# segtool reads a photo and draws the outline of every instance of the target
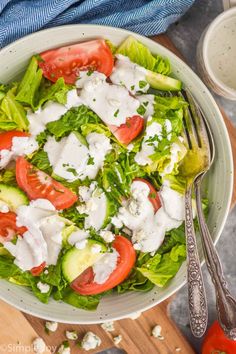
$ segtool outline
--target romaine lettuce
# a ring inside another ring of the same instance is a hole
[[[116,50],[116,54],[121,54],[129,57],[131,61],[132,61],[149,70],[155,72],[162,74],[167,75],[171,72],[170,63],[168,59],[164,58],[159,55],[153,55],[147,47],[130,35]]]
[[[14,87],[7,92],[1,101],[0,108],[0,129],[3,130],[11,130],[15,129],[20,130],[28,130],[28,126],[29,124],[24,107],[18,102],[16,101],[15,94],[15,90],[16,88]]]
[[[53,135],[55,136],[56,140],[60,140],[63,137],[69,135],[70,132],[75,131],[81,131],[81,126],[90,123],[94,124],[101,123],[101,121],[99,117],[91,110],[87,107],[83,105],[80,106],[75,108],[72,108],[63,115],[59,120],[48,123],[46,127],[49,132]]]

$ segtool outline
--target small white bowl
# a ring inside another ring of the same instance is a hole
[[[150,39],[122,29],[93,25],[69,25],[49,29],[38,32],[21,39],[11,44],[0,51],[0,82],[6,83],[18,79],[23,73],[31,56],[54,47],[58,47],[69,44],[100,37],[108,39],[118,46],[127,36],[132,35],[148,47],[152,52],[169,58],[174,76],[178,77],[192,93],[199,103],[208,120],[216,142],[216,160],[208,175],[208,194],[210,202],[210,212],[208,218],[208,224],[214,243],[218,240],[225,223],[231,202],[233,183],[233,162],[230,142],[223,118],[217,105],[209,91],[196,74],[192,71],[188,65],[167,49]],[[51,299],[47,305],[38,301],[29,289],[8,282],[0,279],[0,298],[27,313],[49,320],[59,322],[85,324],[97,323],[125,318],[137,312],[142,312],[165,300],[183,286],[186,281],[186,263],[184,263],[175,277],[169,282],[168,286],[161,288],[156,287],[149,292],[145,293],[128,292],[130,293],[108,295],[103,298],[96,311],[87,311],[75,308],[62,302],[57,302]],[[203,262],[203,254],[199,237],[197,240],[201,258]]]
[[[231,100],[236,100],[236,6],[224,12],[218,16],[216,18],[206,29],[203,33],[199,41],[197,49],[197,62],[198,70],[202,79],[208,87],[212,88],[213,91],[222,96]]]

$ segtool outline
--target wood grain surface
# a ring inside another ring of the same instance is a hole
[[[10,352],[6,346],[7,344],[20,343],[29,346],[36,335],[42,337],[52,352],[58,352],[54,349],[61,344],[65,339],[65,331],[72,329],[78,331],[80,341],[84,334],[89,330],[97,334],[102,340],[102,345],[97,349],[93,351],[89,351],[89,353],[97,353],[102,350],[114,347],[113,337],[119,334],[124,338],[119,345],[119,348],[123,349],[130,354],[172,354],[176,353],[187,354],[194,354],[193,350],[174,323],[171,320],[168,313],[168,306],[170,299],[167,300],[142,314],[137,320],[126,319],[115,322],[115,332],[107,333],[98,325],[72,325],[60,324],[56,332],[49,335],[44,330],[45,321],[29,315],[22,315],[19,311],[0,301],[0,354]],[[234,165],[236,161],[236,131],[232,124],[222,111],[230,136],[234,157]],[[164,35],[152,37],[152,39],[165,46],[181,57],[181,56],[168,37]],[[157,339],[151,336],[151,330],[157,324],[161,325],[162,329],[163,340]],[[71,354],[80,353],[87,353],[70,341],[71,349]],[[235,187],[232,203],[236,204],[236,189]],[[18,353],[25,353],[26,351],[18,351]],[[234,181],[236,187],[236,178]],[[48,349],[45,353],[49,353]]]

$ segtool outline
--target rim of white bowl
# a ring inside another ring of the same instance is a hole
[[[210,65],[208,57],[208,46],[214,31],[217,25],[225,20],[230,19],[234,14],[236,17],[236,6],[225,11],[216,17],[206,30],[206,31],[204,35],[202,46],[203,59],[206,70],[208,74],[215,83],[218,86],[226,92],[235,98],[236,98],[236,89],[234,89],[228,86],[216,76]]]
[[[218,119],[221,120],[224,136],[227,142],[227,146],[229,151],[229,168],[232,173],[228,187],[229,191],[228,199],[226,204],[224,216],[222,218],[222,222],[215,240],[213,240],[214,244],[218,242],[226,221],[230,208],[233,193],[234,173],[233,175],[234,169],[232,149],[228,132],[218,105],[207,87],[199,77],[191,68],[190,66],[174,53],[164,46],[154,41],[150,38],[143,36],[131,31],[110,26],[83,24],[73,24],[69,25],[64,25],[42,30],[28,35],[15,41],[12,43],[4,47],[0,52],[1,53],[5,51],[7,52],[12,45],[22,43],[29,38],[40,36],[44,32],[51,32],[69,29],[78,27],[86,29],[87,28],[93,29],[96,37],[96,29],[100,28],[108,31],[111,29],[122,34],[133,35],[140,41],[145,40],[146,43],[150,43],[150,47],[154,42],[157,47],[162,47],[166,53],[166,56],[174,57],[178,61],[187,69],[191,71],[192,76],[198,83],[201,87],[203,91],[207,92],[211,104],[218,114]],[[164,301],[178,291],[186,284],[187,280],[185,278],[180,284],[166,294],[162,296],[162,298],[147,304],[147,305],[136,311],[129,312],[125,315],[115,316],[111,319],[114,321],[127,318],[137,312],[144,312]],[[26,308],[22,308],[20,304],[16,305],[14,301],[9,298],[3,298],[0,293],[0,298],[9,304],[22,311],[25,313],[42,318],[42,319],[54,321],[62,323],[68,323],[68,321],[56,316],[44,315],[40,314],[40,310],[35,310]],[[82,320],[70,320],[70,324],[98,324],[102,322],[107,322],[112,320],[104,318],[101,320],[92,320],[86,321]],[[203,265],[205,262],[204,257],[200,264]],[[84,41],[82,37],[80,41]]]

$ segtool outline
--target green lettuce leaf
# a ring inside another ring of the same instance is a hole
[[[159,55],[153,55],[147,47],[130,35],[117,49],[116,54],[121,54],[129,57],[130,60],[147,69],[151,71],[166,75],[167,75],[171,72],[170,63],[168,59],[164,58]]]
[[[136,269],[133,269],[130,276],[122,283],[118,285],[116,289],[119,294],[123,293],[127,291],[146,292],[151,291],[154,286],[154,284],[141,273]]]
[[[79,308],[87,310],[96,310],[97,307],[101,298],[101,295],[85,296],[79,294],[75,292],[69,287],[67,287],[62,293],[62,300],[68,304],[73,306]]]
[[[34,111],[41,107],[45,102],[49,101],[54,101],[62,104],[66,104],[67,100],[67,93],[71,88],[73,86],[66,85],[63,78],[60,78],[53,84],[48,80],[43,77],[43,72],[39,67],[37,57],[33,56],[26,71],[24,76],[19,85],[17,91],[16,100],[21,103],[25,105],[30,106]]]
[[[20,83],[17,91],[16,100],[24,104],[29,105],[33,110],[37,104],[37,99],[38,91],[42,78],[43,73],[41,69],[38,67],[38,63],[37,59],[33,56],[25,73],[23,78]]]
[[[7,92],[1,101],[0,108],[0,129],[3,130],[10,130],[14,129],[21,130],[28,130],[28,126],[29,124],[24,107],[18,102],[16,101],[14,91],[15,93],[15,88],[13,88]]]
[[[69,135],[69,133],[73,131],[77,131],[81,132],[81,126],[90,123],[96,124],[101,122],[100,118],[91,110],[87,107],[83,105],[80,106],[75,108],[71,109],[62,116],[59,120],[51,122],[46,125],[47,129],[51,134],[55,136],[56,140],[60,140],[63,137]]]
[[[16,170],[2,170],[0,173],[0,182],[5,184],[9,184],[12,185],[17,186],[15,171]]]
[[[44,80],[39,89],[39,91],[38,96],[39,96],[37,105],[33,107],[35,110],[42,106],[45,102],[49,101],[54,101],[60,103],[64,105],[67,103],[67,95],[68,91],[72,89],[72,86],[68,85],[65,84],[64,79],[65,78],[60,78],[53,84],[51,84],[51,82]]]
[[[48,154],[43,150],[38,150],[33,156],[31,159],[31,163],[39,169],[51,175],[52,171],[52,169],[48,158]]]
[[[21,273],[19,268],[14,264],[14,259],[6,256],[0,256],[0,278],[7,279],[11,277],[13,277],[18,274]]]

